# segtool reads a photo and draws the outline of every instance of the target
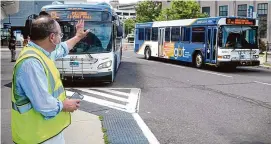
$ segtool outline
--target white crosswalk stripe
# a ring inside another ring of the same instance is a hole
[[[84,99],[82,100],[90,102],[116,109],[132,113],[138,112],[139,106],[140,89],[136,88],[73,88],[72,90],[67,88],[66,91],[67,96],[72,96],[75,91],[79,92],[80,94],[84,95]]]

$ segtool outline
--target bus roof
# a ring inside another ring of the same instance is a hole
[[[74,8],[81,10],[88,10],[105,11],[109,11],[111,14],[113,11],[113,9],[111,5],[107,3],[86,3],[82,4],[53,4],[44,6],[40,9],[43,11],[54,10],[69,10],[70,8]]]
[[[153,27],[157,27],[174,26],[184,26],[199,25],[203,25],[201,26],[208,25],[221,25],[226,24],[226,18],[238,19],[255,20],[255,25],[259,25],[258,24],[257,20],[253,18],[239,17],[207,17],[209,18],[204,18],[186,19],[175,20],[165,21],[157,21],[153,22],[139,23],[136,24],[136,28]]]

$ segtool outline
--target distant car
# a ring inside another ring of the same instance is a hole
[[[133,42],[134,42],[134,34],[128,34],[126,38],[128,41],[128,43]]]

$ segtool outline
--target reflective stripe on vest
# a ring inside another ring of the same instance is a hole
[[[23,113],[27,112],[28,111],[32,108],[32,104],[30,102],[20,106],[16,105],[13,101],[12,103],[12,108],[22,114]],[[56,97],[60,96],[64,91],[65,93],[64,88],[62,85],[61,87],[60,87],[56,90],[54,91],[52,95],[55,97]]]

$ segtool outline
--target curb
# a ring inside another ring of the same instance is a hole
[[[270,69],[271,67],[271,66],[263,64],[262,64],[259,66],[267,69]]]

